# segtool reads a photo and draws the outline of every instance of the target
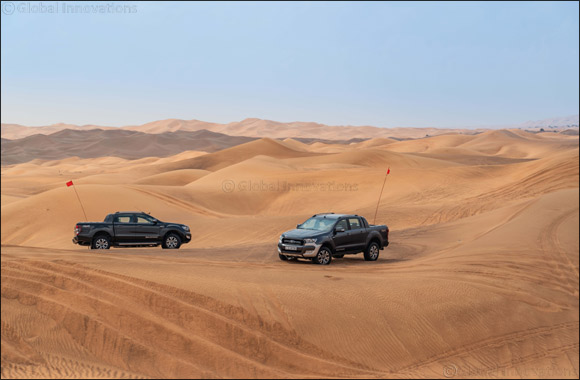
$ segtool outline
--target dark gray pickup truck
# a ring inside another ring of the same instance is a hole
[[[189,227],[182,224],[162,222],[144,212],[118,212],[107,215],[104,222],[80,222],[75,225],[73,243],[81,245],[89,246],[93,249],[108,249],[112,246],[120,247],[127,246],[161,246],[166,249],[178,249],[181,245],[191,241],[191,233]]]
[[[341,258],[346,254],[357,254],[363,252],[365,261],[374,261],[378,259],[379,251],[383,249],[389,245],[389,228],[385,225],[369,225],[365,218],[357,215],[327,213],[314,215],[302,224],[297,225],[296,229],[285,232],[279,238],[278,247],[279,259],[286,261],[292,258],[308,258],[319,264],[326,265],[330,263],[333,257]]]

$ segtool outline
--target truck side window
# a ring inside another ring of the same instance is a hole
[[[137,220],[136,223],[141,224],[152,224],[153,222],[153,221],[145,217],[141,216],[137,216]]]
[[[344,230],[348,230],[348,227],[346,219],[342,219],[344,220],[340,220],[336,225],[335,228],[343,228]]]
[[[131,217],[129,216],[117,216],[116,219],[116,223],[130,223],[131,221]]]
[[[350,229],[352,230],[361,229],[361,224],[359,218],[349,218],[348,220],[350,225]]]

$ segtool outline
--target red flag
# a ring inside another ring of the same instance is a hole
[[[390,172],[390,168],[388,168],[387,172],[387,176]]]
[[[73,185],[73,181],[70,181],[66,183],[67,187],[69,187]]]

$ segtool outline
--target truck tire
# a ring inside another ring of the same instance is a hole
[[[111,244],[110,242],[110,238],[106,235],[98,235],[93,238],[91,246],[91,249],[110,249]]]
[[[171,234],[166,235],[163,241],[162,248],[167,249],[179,249],[179,248],[181,244],[181,239],[178,235],[174,233],[169,233]]]
[[[316,264],[323,265],[329,265],[332,260],[332,253],[329,248],[325,247],[321,247],[318,252],[317,254],[313,259],[313,260]]]
[[[288,261],[288,257],[279,253],[279,256],[280,260],[284,261]]]
[[[371,242],[364,253],[364,257],[365,261],[375,261],[378,259],[379,255],[379,244],[375,242]]]

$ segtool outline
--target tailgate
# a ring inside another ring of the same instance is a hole
[[[378,230],[382,238],[385,242],[388,242],[389,234],[389,230],[387,226],[385,225],[381,225],[379,226],[373,226],[374,229]]]

